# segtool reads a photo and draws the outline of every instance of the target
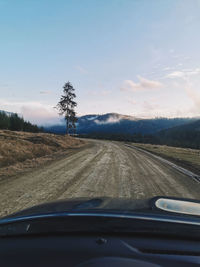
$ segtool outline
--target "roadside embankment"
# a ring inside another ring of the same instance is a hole
[[[57,157],[61,154],[67,152],[71,149],[76,149],[82,147],[87,143],[85,141],[69,136],[59,135],[44,133],[37,133],[17,132],[6,130],[0,130],[0,178],[10,176],[17,173],[22,171],[25,169],[35,167],[53,159]]]

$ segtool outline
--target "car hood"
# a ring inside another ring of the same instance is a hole
[[[10,215],[6,218],[22,216],[28,216],[38,214],[55,213],[64,212],[87,211],[102,211],[107,212],[112,211],[127,212],[143,210],[147,211],[152,209],[151,201],[153,200],[149,199],[131,199],[115,198],[101,197],[99,198],[75,198],[67,199],[51,202],[49,202],[38,205],[32,207]]]
[[[10,215],[6,218],[47,214],[54,214],[72,212],[91,212],[101,212],[108,213],[117,212],[122,214],[139,212],[151,214],[160,214],[169,215],[176,214],[180,216],[186,216],[190,215],[195,216],[200,216],[200,201],[196,200],[187,199],[179,198],[173,198],[162,196],[157,196],[157,197],[146,199],[131,199],[102,197],[96,198],[73,198],[40,204]]]
[[[199,211],[200,203],[194,200],[180,199],[165,197],[157,197],[150,199],[140,199],[140,200],[117,198],[106,198],[80,198],[57,201],[43,204],[29,208],[0,219],[0,236],[22,235],[52,233],[83,233],[87,232],[92,233],[133,233],[167,235],[177,236],[178,235],[183,236],[189,235],[189,237],[200,238],[200,222],[198,213]]]

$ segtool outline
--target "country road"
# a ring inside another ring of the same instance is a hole
[[[75,197],[96,197],[100,196],[134,198],[135,199],[147,198],[159,195],[176,196],[200,199],[200,184],[191,178],[170,166],[143,152],[116,142],[98,141],[91,141],[90,145],[77,150],[61,159],[49,163],[48,166],[39,167],[33,171],[15,178],[5,179],[0,182],[0,215],[3,216],[11,213],[43,202]]]

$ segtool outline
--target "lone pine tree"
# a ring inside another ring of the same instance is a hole
[[[64,117],[66,121],[66,134],[69,134],[69,131],[72,130],[74,134],[75,132],[77,119],[75,110],[74,109],[77,105],[77,104],[74,100],[76,97],[75,90],[70,82],[67,82],[63,87],[63,94],[60,99],[56,107],[59,111],[60,116],[61,115],[64,115]]]

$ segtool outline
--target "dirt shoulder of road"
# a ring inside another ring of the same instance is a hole
[[[5,130],[0,130],[0,180],[6,178],[14,176],[29,171],[34,168],[45,165],[51,161],[59,159],[67,155],[78,152],[86,146],[88,146],[88,144],[85,140],[81,140],[70,136],[59,135],[44,133],[37,133],[17,132]]]
[[[156,155],[166,159],[184,168],[193,172],[198,175],[200,175],[200,150],[194,149],[184,148],[165,146],[167,145],[156,145],[146,144],[132,143],[130,144],[134,146],[143,149]]]

